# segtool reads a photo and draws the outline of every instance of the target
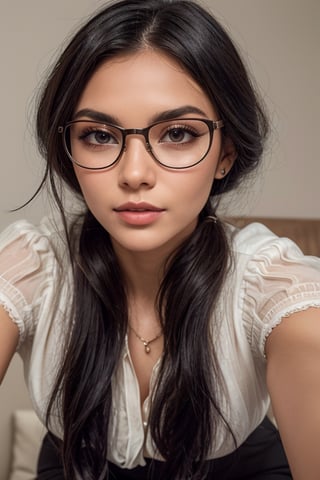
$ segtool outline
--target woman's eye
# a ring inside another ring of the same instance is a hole
[[[79,137],[87,143],[93,145],[98,145],[117,144],[119,143],[116,137],[109,132],[104,130],[94,130],[96,131],[85,132]]]
[[[198,136],[195,132],[189,129],[182,127],[173,127],[175,128],[170,128],[166,133],[160,140],[161,143],[185,143],[189,142],[193,139]]]

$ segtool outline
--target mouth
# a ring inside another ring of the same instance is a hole
[[[160,208],[151,204],[143,202],[137,203],[129,202],[114,208],[114,211],[124,224],[134,226],[145,226],[153,223],[157,221],[162,215],[165,211],[165,209]]]
[[[139,203],[135,203],[129,202],[124,204],[123,204],[118,207],[114,208],[115,213],[116,212],[126,212],[124,211],[133,212],[161,212],[165,210],[148,203],[143,202]]]

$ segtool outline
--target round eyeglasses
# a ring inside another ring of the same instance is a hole
[[[147,150],[156,162],[165,167],[173,169],[185,169],[195,166],[205,158],[211,148],[214,130],[222,128],[225,123],[221,120],[213,121],[208,119],[190,118],[179,118],[170,120],[160,121],[142,129],[125,129],[115,125],[92,120],[76,120],[69,122],[63,127],[59,127],[58,131],[63,135],[63,143],[67,154],[73,163],[85,169],[98,170],[110,167],[118,161],[126,149],[126,136],[131,135],[142,135],[145,140]]]

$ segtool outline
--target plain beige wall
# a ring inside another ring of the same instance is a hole
[[[229,213],[274,216],[309,217],[320,218],[319,201],[320,157],[318,150],[320,103],[319,87],[320,83],[320,66],[318,49],[320,44],[320,0],[207,0],[206,3],[226,25],[244,53],[248,63],[256,78],[271,113],[273,125],[273,137],[265,157],[263,176],[258,178],[255,186],[249,185],[240,199],[232,197],[228,200]],[[38,184],[42,169],[34,144],[32,121],[32,104],[42,77],[48,65],[54,57],[61,42],[80,20],[101,5],[103,1],[85,0],[16,0],[1,0],[0,32],[1,76],[0,101],[1,147],[0,206],[0,229],[22,215],[36,222],[49,207],[44,196],[25,210],[11,215],[6,210],[16,207],[30,197]],[[9,427],[9,415],[13,408],[29,405],[26,393],[22,386],[20,364],[15,361],[0,391],[0,480],[6,480],[6,440]]]

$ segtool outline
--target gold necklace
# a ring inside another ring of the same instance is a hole
[[[130,324],[129,327],[137,338],[143,343],[146,355],[147,353],[148,355],[151,351],[151,349],[149,345],[155,341],[162,336],[162,331],[159,332],[155,337],[150,340],[149,341],[140,336]]]

